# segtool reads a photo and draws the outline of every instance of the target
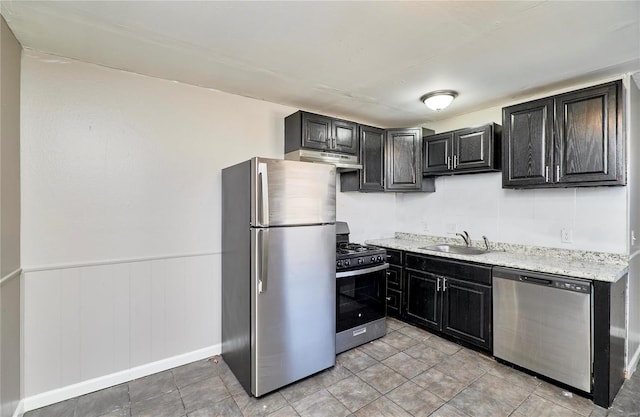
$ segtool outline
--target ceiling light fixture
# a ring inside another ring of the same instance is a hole
[[[436,111],[440,111],[448,106],[458,94],[457,92],[450,90],[440,90],[438,91],[431,92],[421,97],[421,101],[429,108]]]

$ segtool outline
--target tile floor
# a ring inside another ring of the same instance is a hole
[[[589,416],[640,416],[640,371],[625,384],[609,411],[593,405],[590,400],[576,395],[567,395],[559,388],[496,362],[488,357],[396,320],[388,318],[388,334],[383,338],[339,355],[335,367],[258,399],[248,396],[223,361],[203,360],[26,413],[24,417],[231,417],[268,416],[272,417],[309,416],[339,417],[343,416],[374,417],[432,416],[451,417],[486,416],[538,417]]]

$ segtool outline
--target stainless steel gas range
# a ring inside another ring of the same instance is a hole
[[[349,243],[349,229],[347,224],[343,222],[336,222],[336,331],[336,354],[345,351],[383,336],[386,334],[386,274],[389,266],[386,260],[386,251],[381,248],[353,243]]]

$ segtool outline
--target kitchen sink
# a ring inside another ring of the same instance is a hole
[[[420,249],[439,252],[459,254],[468,255],[478,255],[490,252],[486,249],[474,247],[469,247],[460,245],[440,244],[436,245],[427,246],[419,248]]]

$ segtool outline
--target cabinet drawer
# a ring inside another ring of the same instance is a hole
[[[406,267],[418,271],[425,271],[433,274],[440,275],[467,281],[475,282],[487,285],[491,285],[491,267],[488,266],[450,260],[444,260],[440,258],[409,253],[406,256]]]
[[[402,290],[402,268],[394,265],[390,265],[387,271],[387,289],[394,289],[400,291]]]
[[[403,265],[403,252],[399,250],[391,249],[386,248],[387,256],[388,263],[391,264],[401,266]]]
[[[397,315],[400,311],[402,297],[402,293],[399,291],[388,289],[387,292],[387,310],[395,312]]]

